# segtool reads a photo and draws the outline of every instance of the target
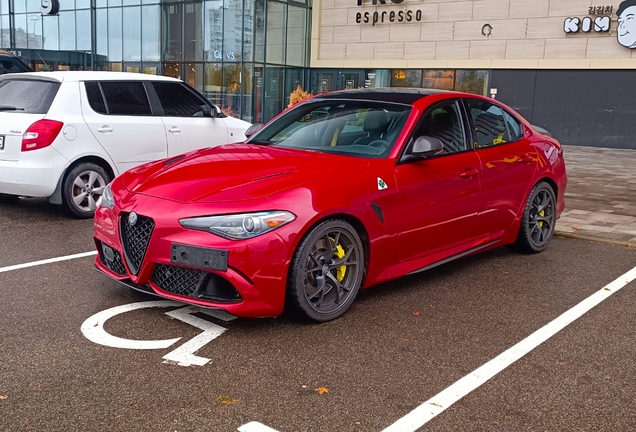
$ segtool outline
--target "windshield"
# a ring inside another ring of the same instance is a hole
[[[264,128],[251,138],[248,143],[309,150],[331,153],[337,153],[365,157],[385,157],[389,154],[411,111],[411,106],[374,101],[352,100],[316,100],[298,105]]]

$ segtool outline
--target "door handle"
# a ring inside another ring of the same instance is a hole
[[[533,157],[527,154],[524,154],[524,155],[518,158],[516,162],[520,163],[525,164],[531,163],[534,159]]]
[[[479,174],[479,170],[475,168],[466,168],[460,175],[460,177],[467,179],[469,179]]]
[[[113,130],[110,126],[104,125],[101,127],[97,128],[97,131],[103,133],[108,134],[113,132]]]
[[[176,134],[176,133],[180,133],[180,129],[177,127],[175,126],[173,126],[168,129],[168,132]]]

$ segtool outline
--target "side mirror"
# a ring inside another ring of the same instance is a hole
[[[424,158],[440,154],[443,152],[444,148],[443,143],[438,139],[433,137],[427,136],[419,136],[413,144],[411,154],[414,156]]]
[[[256,124],[252,124],[245,132],[245,136],[248,138],[255,134],[257,132],[262,129],[263,125],[262,123],[254,123]]]
[[[226,117],[222,112],[220,108],[217,106],[213,104],[212,107],[212,116],[216,118],[219,118]]]
[[[552,137],[552,134],[550,132],[543,128],[535,125],[532,125],[533,129],[537,132],[546,136],[551,137]]]

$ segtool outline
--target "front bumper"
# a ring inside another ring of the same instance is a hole
[[[192,216],[195,205],[182,204],[133,194],[134,200],[129,207],[111,209],[99,208],[95,215],[95,230],[94,234],[98,255],[95,260],[95,267],[108,276],[138,290],[181,302],[205,307],[222,309],[237,316],[250,317],[277,316],[283,311],[290,251],[287,245],[274,231],[247,241],[235,241],[227,240],[206,232],[185,229],[178,224],[179,218]],[[144,220],[152,215],[154,226],[148,237],[145,252],[132,249],[146,240],[131,239],[128,230],[122,227],[133,209]],[[181,264],[179,256],[174,256],[175,245],[179,245],[187,251],[211,251],[211,256],[219,256],[219,251],[227,252],[226,265],[185,260]]]

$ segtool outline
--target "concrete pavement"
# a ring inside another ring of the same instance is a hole
[[[564,145],[564,154],[568,177],[568,184],[565,196],[566,208],[556,225],[555,235],[579,238],[612,243],[636,248],[636,150],[600,148]]]

